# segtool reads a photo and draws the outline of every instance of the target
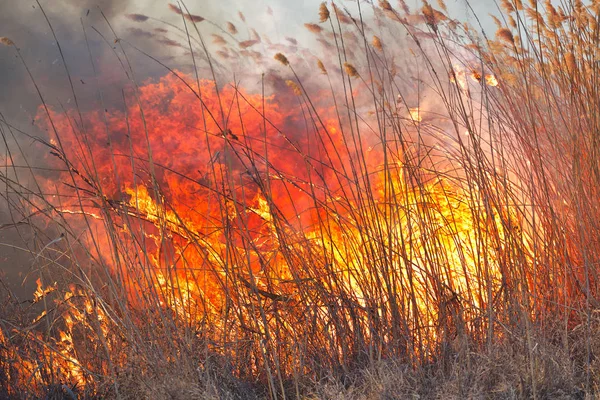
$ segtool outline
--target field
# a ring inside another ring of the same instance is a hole
[[[160,399],[480,399],[585,399],[600,396],[600,283],[600,2],[502,0],[494,18],[494,34],[472,17],[474,25],[455,19],[442,0],[413,7],[381,0],[377,2],[329,1],[315,8],[301,38],[271,39],[239,11],[231,11],[230,21],[214,21],[192,12],[192,3],[164,4],[179,23],[174,25],[142,13],[124,15],[130,28],[121,33],[100,9],[93,10],[101,23],[87,24],[82,17],[79,62],[73,66],[42,3],[34,3],[56,45],[55,77],[43,75],[17,37],[0,36],[0,57],[14,57],[35,105],[29,122],[13,121],[0,102],[0,245],[4,261],[0,274],[0,398],[31,399],[153,398]],[[139,44],[152,41],[155,54]]]

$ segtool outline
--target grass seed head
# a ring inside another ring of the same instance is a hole
[[[5,46],[10,46],[14,45],[14,42],[10,39],[6,37],[0,37],[0,44],[7,45]]]
[[[426,2],[422,9],[422,12],[425,19],[426,24],[435,31],[437,31],[437,26],[440,21],[446,19],[445,15],[436,10],[434,10],[432,6],[427,3]]]
[[[322,61],[318,59],[317,60],[317,65],[320,70],[321,70],[322,74],[327,74],[327,71]]]
[[[182,15],[182,11],[181,10],[177,5],[170,3],[168,5],[169,9],[179,15]]]
[[[220,46],[223,46],[227,44],[226,40],[220,35],[214,34],[212,34],[213,39],[213,43]]]
[[[379,5],[383,10],[388,11],[393,11],[393,9],[390,3],[386,0],[379,0]]]
[[[352,24],[352,19],[342,10],[334,3],[332,3],[336,16],[340,23],[348,24]]]
[[[286,85],[292,89],[295,95],[300,96],[302,95],[302,92],[298,84],[295,82],[291,80],[286,80]]]
[[[408,15],[409,13],[410,15],[410,9],[404,0],[398,0],[398,5],[399,3],[400,8],[402,8],[403,12]]]
[[[444,1],[445,0],[437,0],[437,2],[439,6],[444,12],[448,13],[448,10],[446,5]]]
[[[186,14],[185,13],[184,18],[193,23],[196,23],[201,22],[205,20],[206,19],[201,16],[192,14]]]
[[[515,10],[510,0],[502,0],[501,2],[501,6],[507,14],[510,14],[515,12]]]
[[[359,74],[355,67],[351,64],[346,62],[344,65],[345,70],[348,75],[353,78],[359,77]]]
[[[238,32],[237,28],[236,27],[233,23],[229,22],[227,22],[227,29],[232,35],[236,35]]]
[[[304,26],[311,32],[317,34],[321,33],[323,29],[319,25],[312,23],[305,23]]]
[[[325,2],[323,2],[320,4],[319,11],[319,15],[320,21],[321,23],[325,22],[329,19],[330,15],[330,13]]]
[[[239,47],[243,49],[246,49],[258,43],[258,41],[254,40],[245,40],[247,41],[242,41],[239,43]]]
[[[496,35],[499,38],[508,43],[513,44],[514,44],[514,38],[512,33],[509,29],[505,28],[501,28],[497,30]]]
[[[281,53],[276,53],[274,57],[274,59],[278,61],[285,66],[289,66],[289,62],[286,56]]]
[[[382,51],[382,44],[381,40],[378,36],[374,36],[372,42],[373,45],[377,50]]]

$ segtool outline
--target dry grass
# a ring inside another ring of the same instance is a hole
[[[319,77],[293,54],[280,52],[281,45],[250,53],[261,37],[246,39],[230,21],[222,28],[180,6],[169,5],[182,19],[185,46],[195,56],[189,73],[174,70],[122,38],[101,36],[130,80],[123,111],[83,112],[74,93],[75,108],[64,112],[48,105],[35,77],[29,75],[42,103],[37,123],[48,131],[42,138],[23,133],[2,116],[0,129],[6,148],[5,164],[0,171],[10,222],[2,226],[24,237],[18,249],[31,258],[30,275],[40,279],[38,294],[26,305],[6,289],[0,311],[0,395],[16,397],[78,398],[270,398],[368,399],[375,398],[591,398],[599,394],[598,281],[600,222],[599,118],[597,10],[574,1],[571,15],[549,4],[544,8],[503,1],[507,27],[498,18],[496,40],[479,36],[473,28],[458,23],[425,2],[419,14],[380,0],[372,21],[364,21],[360,2],[355,16],[339,4],[314,10],[322,25],[306,24],[326,48],[336,50],[316,61]],[[232,40],[212,34],[221,54],[238,61],[246,57],[275,69],[251,91],[226,83],[198,25],[211,25]],[[159,82],[137,82],[130,55],[140,53],[169,71]],[[41,158],[22,146],[24,138],[35,142]],[[24,62],[19,48],[10,39],[0,38]],[[140,14],[131,14],[132,21],[147,22]]]

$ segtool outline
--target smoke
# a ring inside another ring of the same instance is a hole
[[[103,19],[102,14],[110,21],[124,11],[129,2],[117,0],[72,0],[57,2],[43,1],[39,2],[27,1],[0,2],[0,35],[11,39],[18,48],[23,59],[40,88],[47,96],[49,101],[60,98],[68,102],[68,86],[63,61],[52,30],[62,47],[64,58],[75,75],[86,69],[84,64],[89,63],[82,25],[90,29],[95,25],[100,25]],[[0,51],[0,85],[3,89],[0,93],[0,112],[10,115],[12,120],[27,121],[35,111],[40,100],[24,66],[14,49],[9,46],[1,46]]]
[[[43,94],[46,101],[52,104],[73,105],[74,99],[65,64],[72,79],[75,93],[82,97],[97,97],[99,90],[114,89],[115,93],[104,93],[105,96],[119,96],[120,90],[130,77],[122,66],[126,64],[121,46],[115,43],[115,38],[123,39],[128,58],[136,72],[136,78],[164,76],[167,70],[141,53],[149,54],[173,68],[190,68],[192,64],[183,22],[191,29],[191,24],[197,24],[203,29],[225,26],[230,20],[244,26],[238,16],[237,10],[247,13],[256,23],[260,23],[259,12],[253,7],[229,3],[226,7],[219,2],[210,2],[202,5],[187,3],[185,9],[192,13],[182,21],[182,13],[174,11],[184,7],[179,1],[153,0],[67,0],[58,2],[47,0],[30,0],[16,1],[0,0],[0,37],[6,37],[13,41]],[[11,46],[0,45],[0,112],[11,116],[11,121],[30,122],[41,100],[22,61]],[[99,83],[94,89],[89,85],[95,81]],[[263,15],[267,7],[262,7]]]
[[[70,0],[56,1],[42,0],[38,3],[30,0],[0,0],[0,37],[7,38],[0,46],[0,133],[3,137],[0,147],[0,161],[3,178],[17,179],[21,185],[34,187],[33,181],[22,166],[28,164],[32,166],[41,165],[48,156],[48,149],[41,149],[29,137],[39,137],[47,140],[47,133],[37,127],[34,120],[41,102],[34,81],[46,102],[55,107],[73,108],[75,104],[73,91],[79,96],[83,105],[93,103],[97,97],[97,91],[93,84],[94,74],[90,59],[97,63],[97,75],[110,76],[107,72],[108,58],[113,50],[93,28],[110,38],[110,30],[105,20],[112,21],[116,30],[121,30],[121,16],[131,5],[132,1],[114,0]],[[0,280],[3,290],[9,290],[18,297],[29,298],[35,283],[35,276],[30,276],[34,256],[29,251],[17,250],[29,247],[36,235],[40,234],[37,240],[46,241],[45,235],[53,235],[49,232],[35,232],[22,223],[24,216],[7,204],[15,199],[9,195],[9,186],[2,183],[2,196],[0,200],[0,257],[4,266],[0,269]],[[68,66],[73,85],[72,90],[64,63]],[[18,185],[13,184],[10,190],[17,190]],[[16,168],[7,167],[10,163]],[[1,291],[2,298],[7,294]]]
[[[47,134],[33,122],[41,102],[30,73],[46,102],[56,110],[75,108],[75,101],[81,109],[123,108],[122,89],[131,84],[132,75],[128,69],[130,62],[138,83],[148,77],[160,77],[168,71],[140,51],[151,55],[163,63],[177,69],[192,68],[183,23],[196,24],[203,32],[213,50],[218,50],[218,45],[212,42],[211,31],[227,39],[233,49],[243,55],[244,61],[215,59],[215,65],[219,66],[219,60],[247,87],[260,84],[260,72],[266,72],[266,81],[273,90],[284,94],[287,89],[285,73],[290,73],[278,65],[269,54],[280,50],[294,56],[294,49],[298,49],[296,63],[302,63],[300,72],[305,82],[311,80],[316,63],[311,50],[318,55],[321,50],[319,38],[305,28],[304,23],[318,22],[319,0],[296,2],[280,0],[249,2],[242,0],[223,2],[216,1],[186,2],[187,8],[192,15],[182,21],[181,4],[173,0],[66,0],[60,1],[0,0],[0,37],[6,37],[15,43],[19,53],[11,46],[0,45],[0,113],[14,125],[31,135],[47,138]],[[266,57],[249,68],[243,62],[253,63],[252,56],[264,52]],[[25,151],[34,152],[33,147],[25,147]],[[196,52],[195,57],[202,57],[202,52]],[[346,2],[347,7],[352,8],[352,3]]]

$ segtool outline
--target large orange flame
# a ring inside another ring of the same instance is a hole
[[[457,318],[454,304],[465,302],[463,320],[475,319],[491,300],[481,296],[483,286],[495,293],[501,286],[500,258],[503,239],[496,234],[506,222],[501,215],[488,214],[482,202],[462,188],[460,182],[442,178],[407,178],[402,154],[397,153],[385,163],[381,144],[371,137],[355,137],[341,128],[346,125],[331,105],[320,106],[317,117],[310,108],[295,108],[292,94],[265,97],[231,85],[218,88],[213,81],[203,80],[194,85],[192,77],[176,72],[155,82],[149,81],[128,95],[125,109],[66,114],[40,112],[38,121],[50,132],[53,162],[68,164],[68,171],[45,181],[45,191],[52,195],[56,216],[85,231],[82,240],[95,263],[107,265],[125,289],[128,300],[135,308],[157,303],[190,324],[209,324],[215,337],[241,337],[251,332],[269,337],[270,329],[290,331],[305,318],[305,307],[311,303],[321,320],[333,319],[340,309],[356,308],[351,326],[393,318],[392,303],[412,301],[408,327],[415,333],[410,345],[419,357],[427,356],[441,334],[439,318]],[[96,322],[92,329],[106,338],[111,317],[82,294],[87,303],[66,313],[58,342],[67,380],[89,383],[85,362],[78,359],[73,348],[73,324]],[[292,368],[294,361],[293,333],[289,338],[280,338],[282,351],[279,355],[282,368]],[[232,307],[246,323],[229,324],[226,315]],[[408,110],[414,127],[423,121],[419,107]],[[306,331],[312,340],[329,341],[326,332]],[[55,289],[39,286],[36,300]],[[62,301],[70,302],[79,290],[73,287]],[[341,355],[347,353],[343,339],[334,346]],[[405,293],[380,289],[383,285],[404,288]],[[328,327],[342,338],[343,326]],[[282,307],[287,318],[274,318]],[[103,349],[110,351],[111,344],[104,340]],[[376,305],[372,293],[379,293]]]

